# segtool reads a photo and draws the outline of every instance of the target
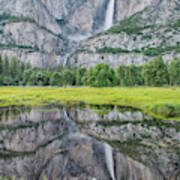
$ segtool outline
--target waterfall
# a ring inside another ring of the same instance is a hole
[[[112,27],[113,25],[114,12],[115,4],[115,0],[109,0],[108,8],[107,9],[105,21],[104,30],[106,30]]]
[[[114,166],[113,153],[112,149],[108,144],[104,144],[105,153],[106,165],[109,172],[110,176],[112,180],[115,180],[114,170]]]
[[[77,33],[74,33],[70,35],[68,33],[69,40],[71,40],[71,42],[72,46],[69,49],[67,53],[66,51],[66,55],[63,58],[63,64],[61,65],[66,66],[67,66],[71,55],[72,54],[74,53],[80,44],[80,42],[88,38],[93,36],[94,35],[93,33],[85,34],[82,35]],[[105,17],[105,20],[103,29],[100,30],[106,30],[112,27],[114,23],[114,14],[115,4],[115,0],[109,0],[109,1]]]
[[[80,44],[80,42],[92,36],[91,34],[86,34],[82,35],[78,34],[73,34],[75,35],[70,35],[69,38],[71,46],[70,47],[63,58],[63,66],[67,66],[68,65],[68,61],[69,61],[71,55],[76,51]]]

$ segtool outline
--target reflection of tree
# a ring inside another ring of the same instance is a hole
[[[11,107],[0,108],[0,121],[4,121],[2,120],[7,121],[10,117],[10,119],[14,119],[17,118],[22,114],[26,112],[26,113],[30,113],[32,109],[32,107],[30,106],[9,106]]]

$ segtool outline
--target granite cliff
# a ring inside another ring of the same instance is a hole
[[[63,64],[64,59],[74,46],[76,46],[77,42],[98,30],[102,30],[106,11],[106,7],[108,3],[108,0],[97,1],[85,0],[52,0],[8,0],[10,1],[0,0],[0,53],[9,55],[10,56],[16,56],[23,61],[30,62],[34,66],[42,67],[55,66],[59,64]]]
[[[156,23],[153,18],[149,21],[145,20],[145,22],[152,24],[167,23],[174,23],[179,17],[179,3],[177,0],[173,1],[165,0],[161,1],[149,0],[103,0],[99,1],[93,0],[34,0],[0,0],[0,53],[10,56],[17,56],[21,61],[30,62],[33,66],[42,67],[61,65],[74,64],[78,65],[87,64],[86,66],[91,66],[91,64],[99,62],[99,54],[94,49],[96,48],[101,49],[107,46],[124,48],[125,44],[127,44],[126,50],[127,49],[131,50],[134,45],[134,41],[131,39],[137,39],[136,46],[143,47],[148,44],[140,40],[139,36],[135,37],[124,32],[122,33],[104,33],[100,36],[96,36],[97,33],[101,33],[103,32],[115,24],[119,24],[119,22],[138,12],[142,12],[139,18],[144,17],[156,17]],[[128,62],[135,56],[133,52],[128,54],[120,54],[113,56],[107,53],[101,61],[111,64],[110,61],[116,62],[120,65],[119,61],[126,61],[128,55]],[[145,59],[141,52],[138,56],[136,62],[141,63]],[[173,38],[168,40],[172,43],[178,43],[171,40],[178,39],[178,30],[175,36],[173,30],[172,34]],[[89,37],[95,37],[91,39],[85,40]],[[159,38],[156,38],[158,42],[157,43],[159,46]],[[157,30],[161,33],[162,28]],[[72,54],[72,59],[68,57]],[[164,16],[163,21],[160,17]],[[79,48],[80,41],[82,43]],[[78,46],[78,50],[74,53]],[[158,14],[158,19],[156,16]],[[95,43],[94,41],[99,41]]]
[[[176,59],[180,57],[180,20],[180,2],[175,0],[174,1],[166,0],[162,0],[160,1],[153,2],[144,1],[147,3],[138,3],[142,5],[137,7],[137,4],[127,4],[125,2],[123,7],[117,10],[117,5],[116,8],[116,15],[120,12],[127,12],[125,14],[131,15],[130,17],[124,16],[123,17],[123,13],[121,15],[117,21],[122,20],[110,29],[102,33],[100,33],[95,36],[83,41],[79,47],[76,51],[71,57],[70,65],[84,66],[89,68],[99,63],[106,63],[115,68],[122,64],[127,65],[134,64],[141,65],[158,56],[158,55],[162,55],[164,60],[167,62]],[[131,9],[136,9],[136,13],[132,13]],[[140,9],[144,9],[140,11]]]

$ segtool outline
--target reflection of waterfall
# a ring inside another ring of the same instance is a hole
[[[67,132],[71,133],[75,133],[79,131],[79,130],[75,122],[69,118],[69,117],[66,110],[62,111],[64,112],[64,117],[66,121],[67,121],[69,125],[68,126],[69,131]]]
[[[107,168],[110,174],[112,180],[115,180],[114,170],[114,166],[113,153],[112,149],[108,144],[104,144],[105,154]]]
[[[109,0],[108,8],[107,9],[105,22],[104,29],[105,30],[110,29],[108,28],[112,27],[113,23],[114,13],[115,4],[115,0]]]

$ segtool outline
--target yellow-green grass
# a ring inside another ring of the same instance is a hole
[[[57,104],[67,102],[71,103],[84,102],[85,104],[104,105],[104,104],[115,105],[128,106],[141,109],[143,111],[151,114],[158,118],[180,120],[180,87],[168,88],[160,88],[140,87],[106,88],[72,87],[61,87],[63,88],[54,87],[0,87],[0,107],[6,106],[19,105],[29,105],[33,106]]]

